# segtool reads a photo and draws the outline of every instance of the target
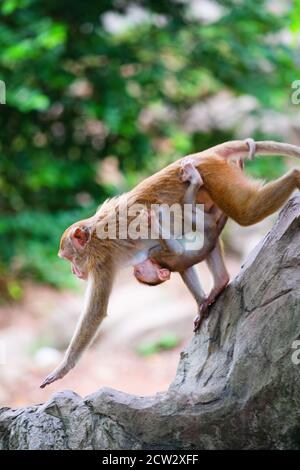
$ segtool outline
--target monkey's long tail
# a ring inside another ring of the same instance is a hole
[[[214,153],[226,159],[236,158],[243,159],[252,159],[256,155],[280,155],[300,158],[300,147],[291,144],[275,142],[276,141],[255,141],[251,138],[244,140],[229,141],[211,148],[203,153],[204,154]]]

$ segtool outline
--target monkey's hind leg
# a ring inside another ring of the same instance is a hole
[[[290,172],[278,179],[270,182],[262,186],[250,194],[247,201],[245,201],[244,207],[241,207],[240,218],[235,219],[237,222],[245,226],[255,224],[276,211],[281,208],[284,203],[295,189],[300,189],[300,170],[296,169],[290,170]]]

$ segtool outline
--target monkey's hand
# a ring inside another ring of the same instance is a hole
[[[64,362],[59,366],[51,373],[46,377],[40,386],[40,388],[44,388],[48,385],[62,378],[71,370],[73,366],[72,365],[67,363],[68,362]]]
[[[195,185],[203,186],[204,183],[200,174],[196,168],[194,163],[193,160],[188,158],[189,159],[184,159],[181,164],[181,167],[179,173],[180,180],[183,182],[188,182]]]
[[[209,311],[210,307],[217,299],[228,283],[228,279],[226,277],[226,279],[218,288],[214,288],[209,295],[202,303],[199,307],[199,311],[197,316],[195,317],[194,324],[194,329],[193,331],[195,332],[200,328],[203,321],[203,320],[209,316]]]

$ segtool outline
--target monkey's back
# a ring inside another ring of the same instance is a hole
[[[200,188],[198,199],[199,202],[208,198],[214,203],[227,215],[235,220],[240,216],[240,206],[237,211],[237,205],[242,205],[246,209],[248,200],[261,184],[259,181],[255,181],[245,175],[238,165],[234,162],[225,159],[212,152],[206,151],[183,158],[191,158],[196,167],[199,171],[204,182],[204,187]],[[182,203],[186,188],[185,184],[181,182],[179,175],[182,159],[180,159],[146,179],[134,188],[130,193],[131,197],[133,201],[147,204],[174,204],[175,202]]]

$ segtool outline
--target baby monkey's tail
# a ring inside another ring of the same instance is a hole
[[[246,139],[226,142],[209,149],[209,152],[212,152],[217,155],[226,159],[248,159],[252,160],[256,154],[265,155],[280,155],[300,158],[300,147],[291,144],[275,142],[276,141],[254,141],[251,137]]]

